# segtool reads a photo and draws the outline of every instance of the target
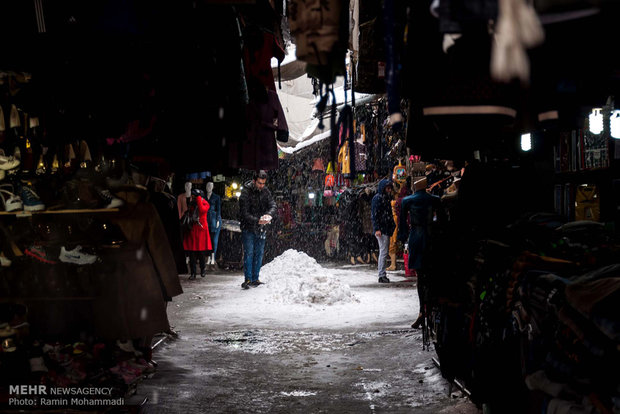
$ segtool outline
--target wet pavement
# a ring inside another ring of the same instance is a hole
[[[266,301],[266,285],[245,292],[238,287],[242,280],[241,272],[216,271],[191,282],[181,275],[184,293],[173,301],[168,308],[170,323],[179,334],[177,339],[167,341],[156,349],[154,356],[159,365],[156,375],[140,384],[139,393],[149,397],[146,413],[285,413],[300,412],[323,413],[448,413],[471,414],[480,412],[455,387],[449,395],[449,386],[432,360],[434,351],[423,351],[421,332],[410,329],[409,325],[417,313],[417,308],[405,309],[405,317],[395,309],[389,316],[366,322],[346,321],[334,312],[373,312],[367,308],[388,303],[398,293],[402,301],[417,298],[414,284],[395,273],[390,276],[395,283],[381,285],[375,282],[374,270],[367,265],[343,270],[348,275],[352,290],[363,302],[338,309],[334,307],[275,307],[272,315],[256,315],[247,303]],[[371,305],[363,303],[366,296],[372,299]]]

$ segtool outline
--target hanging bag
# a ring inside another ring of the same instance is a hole
[[[181,229],[184,234],[190,232],[195,224],[201,225],[199,221],[199,214],[197,206],[194,206],[194,208],[190,208],[183,214],[180,220]]]

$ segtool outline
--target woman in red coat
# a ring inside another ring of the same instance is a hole
[[[195,209],[198,209],[199,222],[194,224],[189,232],[184,233],[183,244],[184,250],[189,252],[190,266],[190,280],[196,279],[196,258],[198,258],[201,273],[201,277],[205,277],[206,273],[205,259],[206,255],[206,251],[212,249],[211,241],[208,228],[207,217],[207,213],[210,206],[207,200],[202,197],[199,190],[193,188],[188,213],[191,215]]]

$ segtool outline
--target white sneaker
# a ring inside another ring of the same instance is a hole
[[[0,155],[0,169],[3,170],[10,170],[15,168],[19,166],[20,165],[20,161],[14,157],[10,156],[8,156]]]
[[[131,340],[116,340],[116,345],[123,351],[128,353],[132,353],[136,356],[141,356],[143,355],[141,351],[136,350]]]
[[[23,203],[20,197],[14,194],[10,191],[0,188],[0,200],[2,200],[3,205],[6,212],[10,212],[23,210]],[[5,184],[4,188],[12,188],[12,186],[6,186]]]
[[[65,263],[71,263],[81,265],[93,264],[98,258],[98,256],[89,254],[81,251],[82,247],[78,245],[72,250],[66,250],[64,246],[62,246],[60,251],[59,260]]]

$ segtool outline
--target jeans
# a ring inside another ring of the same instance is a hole
[[[259,232],[248,231],[242,231],[242,238],[244,257],[244,275],[246,280],[253,281],[257,281],[259,278],[259,274],[262,263],[266,239],[260,236]]]
[[[386,276],[386,261],[389,249],[390,236],[382,233],[382,236],[376,236],[378,241],[379,246],[378,269],[378,277],[382,277]]]
[[[214,257],[217,257],[216,252],[217,254],[217,249],[219,236],[221,228],[222,227],[218,227],[211,231],[211,227],[209,227],[210,231],[210,236],[212,244],[212,250]]]

